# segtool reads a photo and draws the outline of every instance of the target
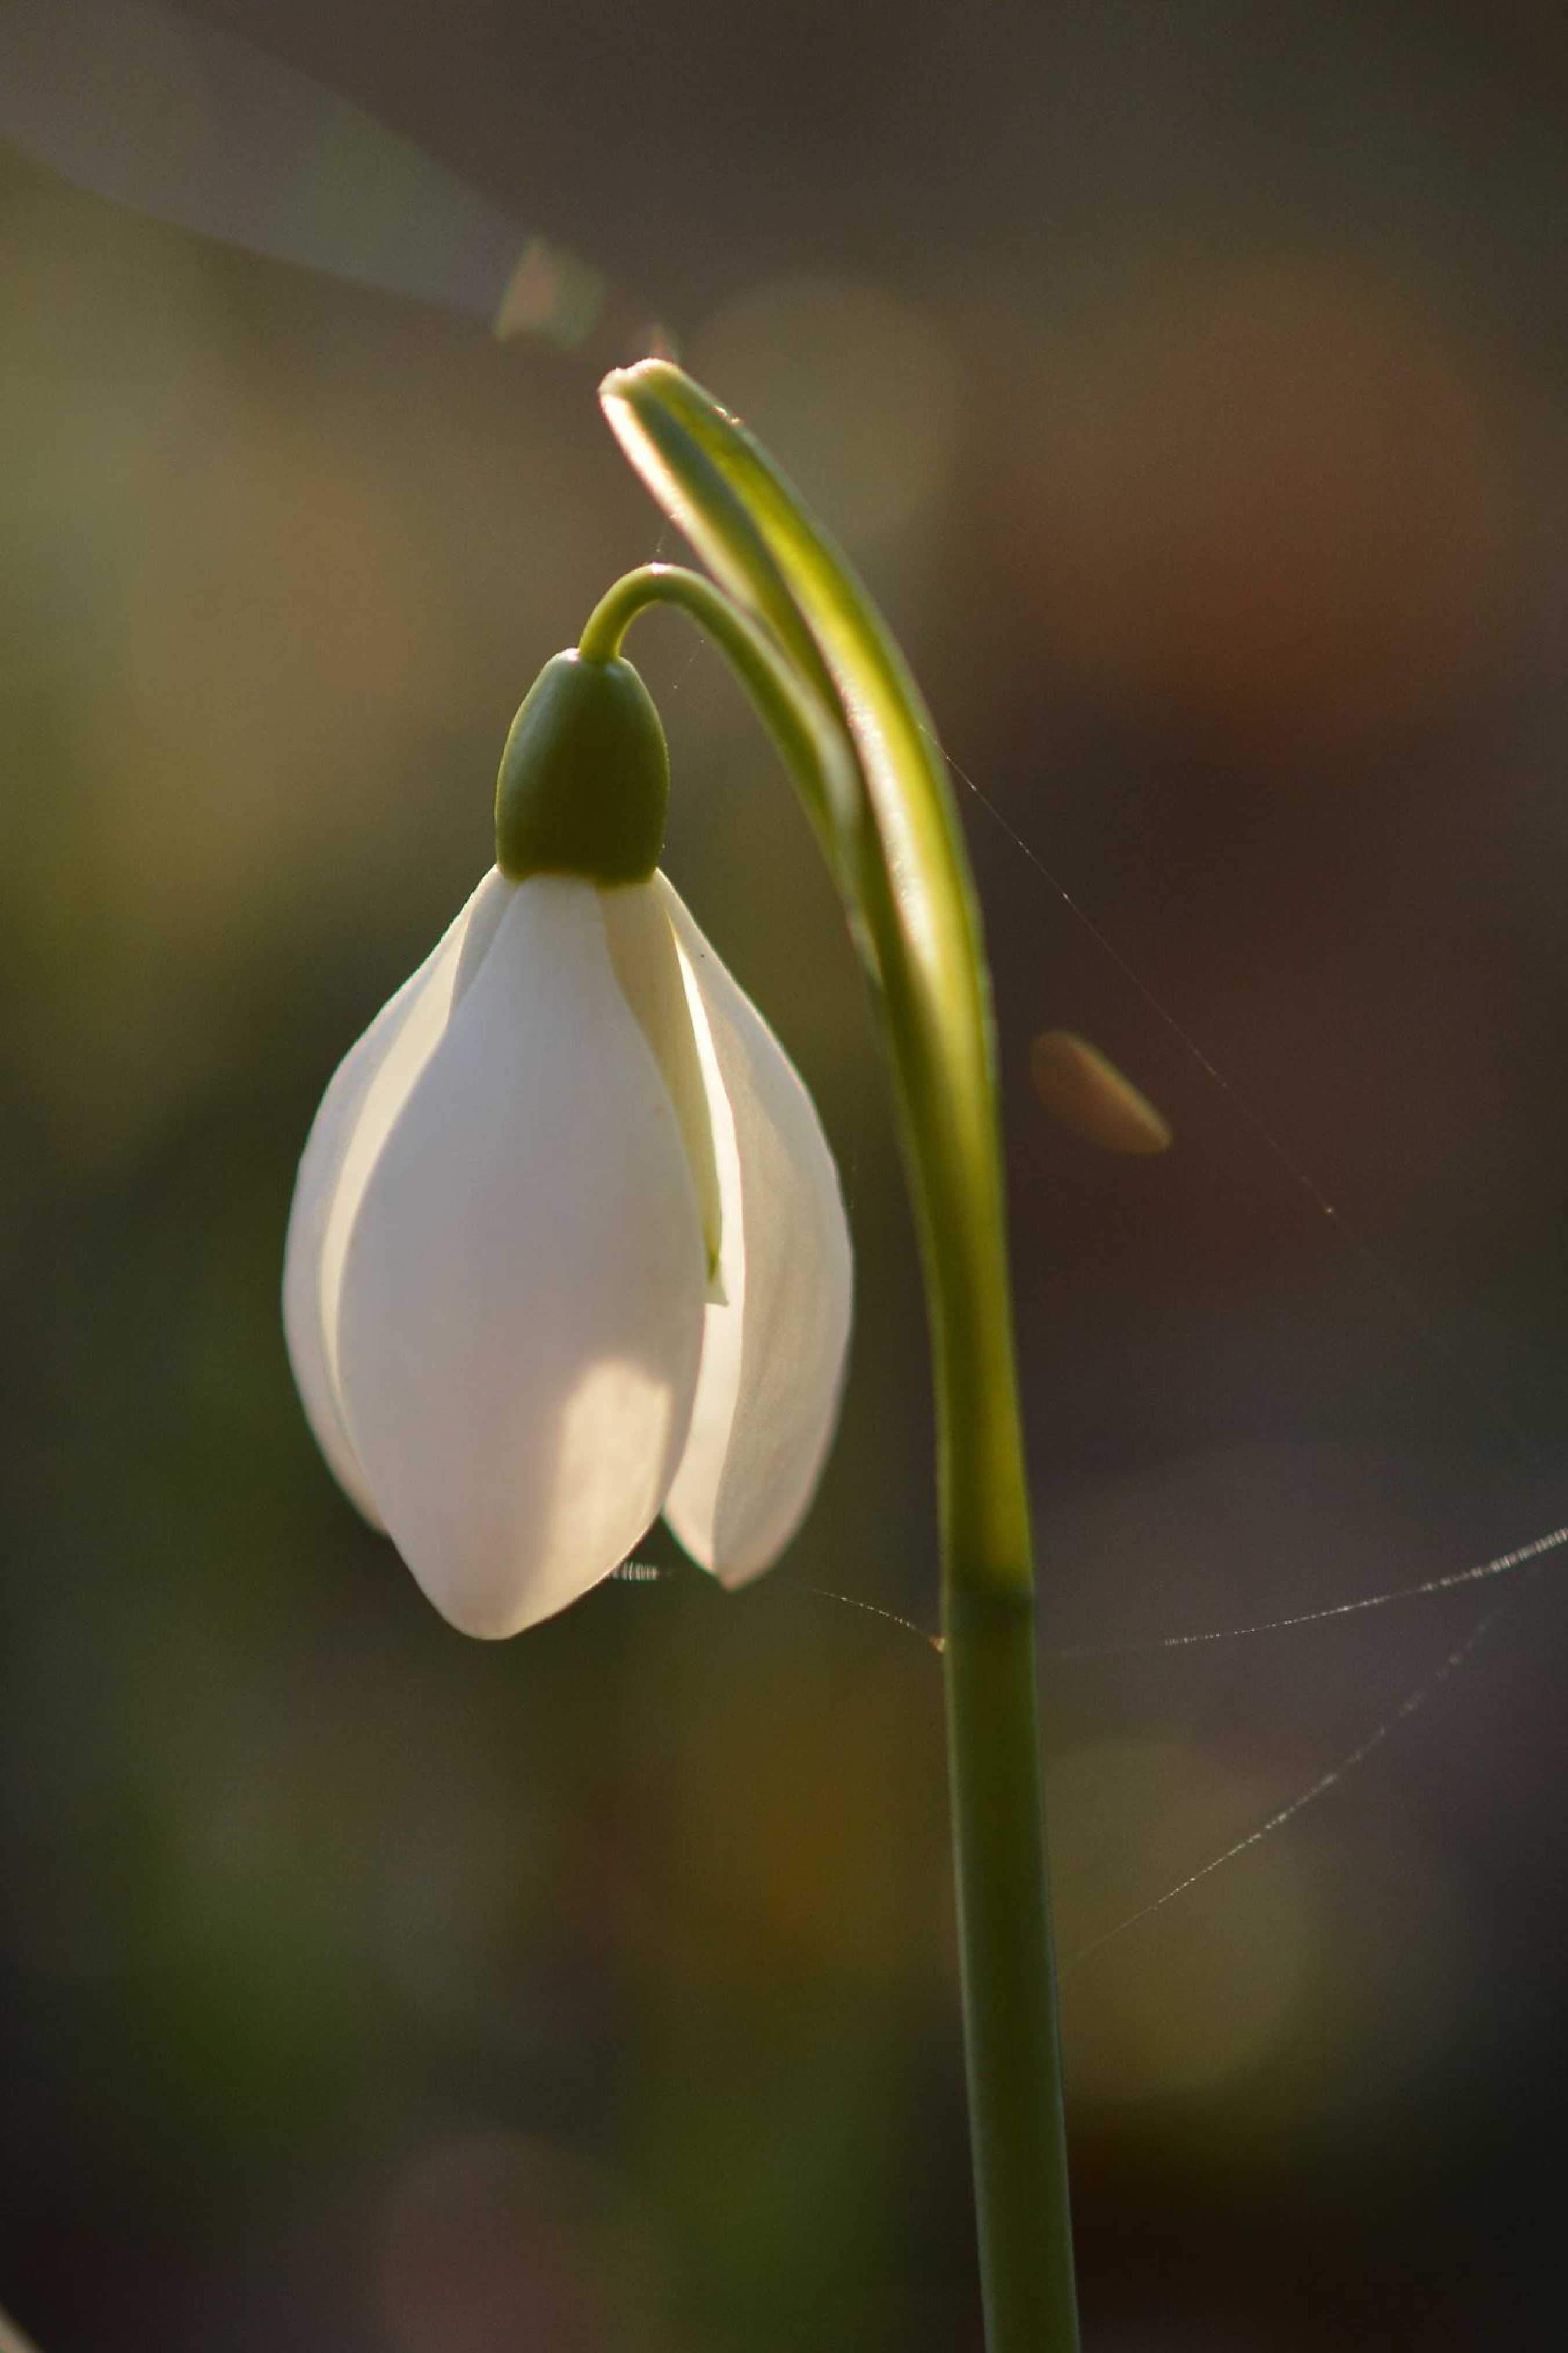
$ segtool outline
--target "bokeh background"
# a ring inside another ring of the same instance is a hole
[[[653,322],[771,441],[885,598],[952,753],[995,962],[1046,1639],[1044,1667],[1088,2344],[1096,2353],[1292,2353],[1556,2342],[1564,2130],[1564,1570],[1248,1641],[1162,1651],[1153,1640],[1286,1615],[1431,1577],[1568,1520],[1568,875],[1562,436],[1566,26],[1551,1],[578,8],[229,0],[197,13],[336,90],[606,273],[605,331],[575,352],[241,253],[115,208],[14,152],[0,154],[0,2298],[49,2353],[974,2353],[979,2342],[945,1842],[929,1424],[921,1305],[866,997],[804,825],[710,651],[657,617],[637,652],[667,717],[678,773],[667,864],[814,1086],[837,1151],[858,1247],[858,1318],[844,1426],[818,1505],[785,1564],[743,1599],[645,1547],[668,1572],[499,1648],[466,1644],[359,1524],[315,1454],[291,1391],[275,1312],[282,1229],[302,1136],[338,1056],[440,930],[489,859],[488,801],[517,700],[620,569],[677,548],[604,431],[593,387]],[[1065,1024],[1129,1071],[1176,1131],[1163,1160],[1115,1161],[1048,1124],[1029,1087],[1029,1043]],[[1099,1943],[1396,1719],[1365,1762],[1258,1847]]]

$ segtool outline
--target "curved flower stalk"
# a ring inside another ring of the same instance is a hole
[[[795,776],[837,879],[876,989],[901,1117],[906,1170],[921,1240],[933,1355],[950,1778],[977,2222],[988,2353],[1075,2353],[1079,2341],[1040,1759],[1033,1557],[1013,1341],[987,967],[968,863],[933,728],[902,656],[860,581],[763,450],[703,389],[668,363],[649,361],[605,378],[600,398],[633,467],[718,575],[719,642],[739,670]],[[605,598],[584,638],[613,651],[626,620],[657,589],[633,576]],[[698,607],[689,585],[676,600]]]
[[[731,1586],[763,1571],[789,1541],[810,1502],[836,1418],[850,1319],[851,1260],[837,1176],[812,1103],[783,1050],[664,876],[607,880],[605,841],[659,831],[664,780],[593,771],[609,807],[595,874],[542,870],[538,790],[519,815],[516,771],[538,787],[539,689],[515,728],[500,793],[500,864],[486,876],[432,954],[374,1020],[331,1080],[301,1158],[285,1256],[285,1328],[297,1382],[321,1449],[348,1495],[392,1537],[431,1600],[464,1632],[505,1637],[559,1610],[614,1569],[661,1510],[686,1551]],[[643,696],[628,664],[556,671],[545,719],[589,707],[606,675]]]

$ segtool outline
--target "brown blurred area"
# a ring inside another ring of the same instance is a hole
[[[237,0],[196,10],[354,100],[610,277],[617,318],[665,320],[692,368],[765,436],[862,565],[904,638],[953,758],[993,950],[1044,1602],[1048,1743],[1077,2173],[1086,2336],[1098,2353],[1282,2353],[1553,2342],[1563,2103],[1563,1570],[1236,1643],[1151,1652],[1151,1639],[1295,1614],[1462,1569],[1567,1519],[1568,1198],[1563,240],[1568,37],[1547,5],[908,7],[558,11]],[[879,2353],[979,2348],[947,1874],[939,1664],[919,1635],[819,1590],[932,1626],[937,1613],[922,1311],[871,1018],[831,893],[763,743],[710,653],[663,616],[638,634],[677,763],[668,867],[814,1087],[838,1155],[858,1247],[858,1329],[843,1430],[815,1514],[773,1577],[727,1599],[650,1535],[662,1580],[611,1586],[511,1646],[465,1645],[336,1494],[292,1398],[277,1322],[280,1237],[300,1145],[329,1071],[487,864],[493,767],[516,702],[618,570],[679,547],[624,469],[595,408],[595,363],[163,228],[0,155],[0,2299],[50,2353]],[[1028,1083],[1032,1040],[1061,1027],[1099,1045],[1173,1124],[1168,1155],[1112,1160],[1052,1127]],[[1297,1820],[1122,1934],[1099,1941],[1312,1785],[1422,1691],[1425,1703]],[[1435,1690],[1489,1601],[1496,1626]]]

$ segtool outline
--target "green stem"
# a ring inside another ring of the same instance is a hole
[[[991,2353],[1075,2353],[1079,2338],[1041,1773],[1034,1595],[957,1588],[949,1580],[944,1595],[945,1677],[968,2087],[988,2347]]]
[[[600,600],[581,634],[578,653],[586,660],[605,661],[616,657],[630,622],[652,605],[666,604],[682,610],[719,646],[742,682],[791,776],[835,873],[842,879],[840,839],[850,822],[857,783],[852,759],[825,713],[801,688],[782,652],[756,624],[707,577],[684,567],[652,563],[622,576]]]
[[[1003,1187],[984,959],[967,864],[922,705],[873,607],[759,451],[678,371],[658,368],[609,380],[606,401],[630,454],[750,612],[697,573],[651,565],[616,584],[589,619],[579,650],[589,659],[613,656],[631,618],[655,601],[679,605],[716,640],[755,702],[823,841],[879,986],[896,1081],[931,1307],[938,1415],[947,1707],[964,2026],[988,2353],[1076,2353],[1078,2334],[1040,1766],[1032,1559],[1008,1293]]]

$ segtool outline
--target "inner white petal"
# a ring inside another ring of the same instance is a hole
[[[724,1297],[720,1263],[723,1194],[710,1114],[717,1070],[710,1038],[704,1061],[701,1040],[708,1033],[700,998],[658,888],[635,883],[599,892],[605,936],[620,988],[657,1061],[676,1113],[700,1207],[713,1298]]]
[[[741,1395],[742,1358],[746,1332],[746,1207],[736,1125],[706,1008],[689,955],[678,937],[675,944],[706,1102],[706,1118],[722,1218],[718,1260],[705,1321],[701,1363],[688,1439],[678,1475],[681,1540],[697,1558],[710,1566],[715,1559],[718,1500]]]

